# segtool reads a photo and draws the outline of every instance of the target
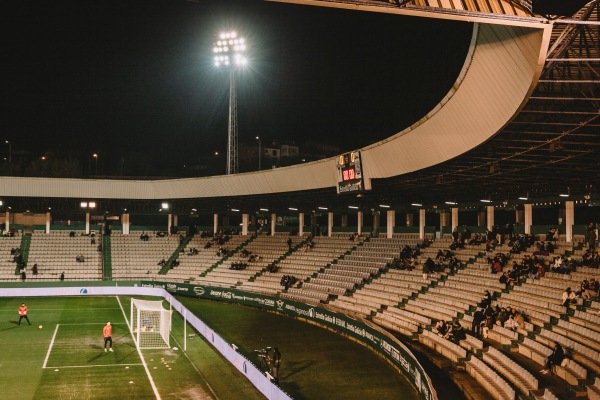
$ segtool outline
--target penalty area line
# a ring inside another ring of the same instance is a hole
[[[133,332],[131,330],[131,325],[127,317],[122,305],[118,296],[115,296],[121,310],[126,323],[129,328],[130,334],[133,340],[140,358],[143,366],[155,395],[157,400],[161,400],[161,398],[157,388],[146,363],[142,353],[139,347],[136,342]]]
[[[50,343],[42,368],[46,368],[47,363],[57,334],[59,328],[59,324],[57,324]]]
[[[141,366],[144,364],[140,363],[131,363],[127,364],[107,364],[85,365],[80,365],[52,366],[47,366],[43,368],[50,369],[58,369],[79,368],[85,368],[106,367],[116,367],[137,366]]]

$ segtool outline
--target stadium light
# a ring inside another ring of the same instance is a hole
[[[390,208],[390,205],[382,204],[380,204],[379,207],[384,208]]]
[[[326,207],[319,206],[318,209],[321,210],[328,210],[328,208]]]
[[[259,210],[264,212],[268,212],[270,210],[266,208],[260,208]]]
[[[418,207],[422,207],[422,204],[420,203],[411,203],[412,206]]]
[[[161,208],[167,210],[169,209],[169,204],[165,202],[164,202],[162,203],[161,204]]]
[[[240,36],[233,30],[228,32],[222,32],[219,36],[213,47],[214,59],[214,65],[218,68],[224,68],[229,70],[229,108],[228,131],[228,141],[227,164],[226,175],[239,173],[238,154],[237,113],[236,78],[238,69],[245,66],[247,62],[246,54],[247,44],[244,38]]]
[[[81,202],[80,204],[81,208],[87,208],[88,204],[87,202]]]
[[[457,203],[452,201],[446,201],[445,204],[450,205],[457,205]]]
[[[357,206],[348,206],[348,208],[353,209],[359,209],[359,207]]]
[[[292,211],[298,211],[298,209],[293,207],[289,207],[288,209]]]

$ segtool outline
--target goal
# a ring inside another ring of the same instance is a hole
[[[164,308],[161,300],[157,301],[152,301],[136,299],[131,298],[131,313],[130,326],[137,348],[142,349],[153,349],[170,348],[170,342],[171,320],[172,311]]]

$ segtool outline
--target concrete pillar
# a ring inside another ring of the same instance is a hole
[[[446,212],[447,211],[442,211],[440,214],[440,229],[447,226],[450,226],[450,213]]]
[[[360,236],[362,234],[363,228],[363,219],[364,215],[362,211],[358,211],[357,216],[357,232]]]
[[[219,217],[217,213],[215,213],[213,217],[213,234],[216,234],[218,231],[218,223]]]
[[[333,212],[328,212],[328,237],[331,237],[333,233],[333,222],[334,216]]]
[[[453,232],[458,226],[459,224],[459,219],[458,208],[452,208],[451,211],[451,226]]]
[[[342,213],[341,216],[341,227],[347,227],[348,225],[348,214],[346,213]]]
[[[169,213],[168,216],[167,226],[167,230],[168,234],[170,234],[172,225],[173,217],[173,215]]]
[[[304,213],[300,212],[298,216],[298,224],[299,222],[298,230],[298,234],[300,237],[303,236],[304,232]]]
[[[5,227],[6,231],[9,231],[10,227],[10,211],[7,210],[5,213]]]
[[[406,226],[408,227],[412,227],[414,223],[414,217],[412,212],[410,213],[406,213]]]
[[[48,234],[50,233],[51,214],[50,212],[47,212],[46,215],[46,219],[45,223],[46,227],[45,233]]]
[[[242,215],[242,234],[243,236],[247,236],[248,234],[249,216],[249,214],[245,213],[243,214]]]
[[[274,236],[276,231],[276,219],[277,217],[275,213],[272,213],[271,216],[271,236]]]
[[[526,235],[531,233],[532,217],[532,204],[525,204],[524,207],[524,227]]]
[[[387,216],[386,220],[387,226],[387,238],[390,239],[393,237],[393,233],[395,225],[395,210],[387,210]]]
[[[420,209],[419,212],[419,237],[421,240],[425,238],[425,220],[426,214],[425,209]]]
[[[565,221],[566,231],[565,233],[567,242],[573,242],[573,236],[574,214],[574,201],[565,201]]]
[[[173,226],[177,227],[179,226],[178,221],[178,215],[174,215],[173,218]]]
[[[495,209],[495,207],[493,206],[487,206],[487,229],[491,231],[495,223],[494,219],[495,217],[495,213],[494,215]]]
[[[88,212],[86,212],[85,219],[85,233],[88,234],[90,233],[90,213]]]
[[[125,235],[129,235],[130,233],[130,214],[128,213],[124,213],[121,218],[122,222],[122,233]]]

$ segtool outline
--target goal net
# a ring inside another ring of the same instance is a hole
[[[157,301],[152,301],[136,299],[131,299],[131,330],[133,334],[136,345],[139,349],[151,349],[170,348],[170,342],[171,320],[172,311],[164,308],[161,300]]]

